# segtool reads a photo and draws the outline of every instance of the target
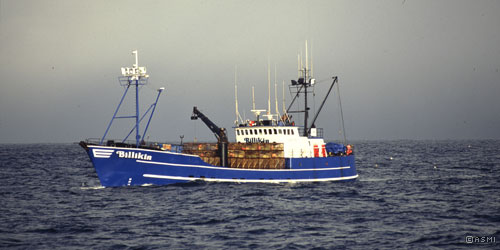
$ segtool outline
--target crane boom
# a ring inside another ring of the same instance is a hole
[[[214,134],[219,142],[228,142],[228,139],[224,128],[220,128],[207,117],[202,113],[198,110],[196,106],[194,106],[193,109],[193,113],[191,117],[191,120],[195,120],[199,118],[201,119]]]
[[[191,120],[195,120],[199,118],[201,119],[214,134],[216,137],[218,141],[218,153],[220,157],[221,162],[221,166],[226,167],[228,166],[228,138],[225,131],[225,128],[220,128],[207,117],[202,113],[198,110],[196,106],[194,106],[193,109],[193,113],[191,117]]]

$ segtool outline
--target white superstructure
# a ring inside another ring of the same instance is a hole
[[[278,125],[273,120],[265,120],[259,122],[264,123],[269,123],[273,125],[253,125],[257,122],[251,121],[243,126],[237,127],[235,128],[236,142],[241,143],[283,143],[284,147],[284,157],[289,158],[323,157],[326,157],[325,147],[325,143],[322,137],[308,137],[300,135],[299,127],[295,126]],[[316,134],[316,128],[311,129],[311,134]]]
[[[299,158],[326,157],[327,155],[323,138],[323,130],[315,126],[316,119],[328,96],[337,78],[335,77],[330,89],[313,119],[309,125],[309,109],[307,100],[308,96],[308,88],[314,88],[316,81],[312,75],[312,60],[309,62],[307,40],[305,43],[305,65],[302,60],[302,51],[298,56],[298,80],[291,80],[291,93],[296,94],[292,100],[288,109],[285,108],[285,90],[283,82],[283,115],[279,114],[277,91],[276,66],[275,69],[275,103],[276,113],[272,115],[271,108],[271,87],[270,64],[268,61],[268,102],[267,109],[263,109],[259,110],[255,109],[254,90],[252,86],[252,96],[253,112],[255,116],[255,120],[248,120],[241,123],[238,122],[238,113],[237,93],[235,93],[236,111],[237,117],[235,130],[236,142],[241,143],[284,143],[284,158]],[[302,110],[288,111],[300,93],[304,100],[304,107]],[[291,120],[290,112],[297,113],[304,113],[304,121],[301,126],[297,126]]]

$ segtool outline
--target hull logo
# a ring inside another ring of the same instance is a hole
[[[117,154],[119,158],[126,158],[144,160],[152,160],[152,156],[144,153],[136,152],[128,151],[130,152],[120,151],[116,151],[116,155]]]
[[[114,150],[100,149],[94,149],[92,150],[94,158],[110,158]]]

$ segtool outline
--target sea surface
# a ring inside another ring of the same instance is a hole
[[[300,184],[236,184],[199,182],[179,185],[138,187],[102,188],[85,151],[76,144],[46,144],[0,145],[0,248],[17,249],[336,249],[500,249],[500,140],[426,141],[364,141],[354,142],[359,179],[355,181]]]

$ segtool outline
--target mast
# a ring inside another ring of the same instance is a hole
[[[239,122],[238,118],[239,118],[238,106],[237,91],[237,85],[235,85],[235,116],[236,114],[235,124],[238,125],[238,120]]]
[[[254,86],[252,86],[252,109],[255,110],[255,99]]]
[[[277,95],[278,97],[277,90],[277,67],[275,63],[275,70],[274,74],[275,76],[274,83],[275,103],[275,110],[278,117],[278,121],[279,119],[279,111],[278,100]]]
[[[122,67],[121,69],[122,77],[119,77],[120,85],[127,87],[114,114],[102,138],[101,139],[100,144],[102,145],[107,134],[114,120],[120,118],[135,118],[135,124],[134,128],[136,132],[136,147],[140,147],[140,140],[141,138],[139,130],[139,125],[142,119],[143,118],[139,118],[139,86],[147,84],[147,80],[150,76],[146,74],[146,67],[139,67],[138,60],[138,52],[139,51],[135,50],[131,52],[135,57],[135,64],[131,67]],[[125,116],[117,116],[118,111],[121,106],[130,86],[135,86],[135,115]],[[147,125],[143,135],[145,135],[148,127]],[[158,98],[157,98],[154,105],[156,105]],[[149,112],[149,108],[148,110],[145,114]],[[161,93],[160,89],[158,93]],[[152,115],[154,111],[154,108],[153,110]]]
[[[235,87],[235,116],[236,114],[235,124],[238,125],[238,119],[242,120],[239,111],[238,104],[237,87],[237,65],[235,65],[235,77],[234,81]]]
[[[286,114],[285,99],[285,82],[283,79],[282,84],[282,103],[283,113]]]
[[[136,102],[136,118],[135,116],[136,124],[136,147],[139,147],[140,136],[139,131],[139,76],[138,71],[137,73],[139,67],[138,60],[138,52],[139,51],[135,50],[131,52],[135,55],[135,64],[133,64],[134,73],[132,75],[131,80],[134,81],[135,79],[135,86],[136,92],[135,90]]]
[[[270,60],[268,57],[268,104],[267,115],[270,115],[271,105],[270,86]]]
[[[308,70],[308,63],[309,65],[308,58],[308,50],[307,39],[305,42],[305,58],[306,56],[305,63],[305,69]]]
[[[312,78],[309,67],[309,58],[307,44],[307,40],[305,43],[306,48],[305,49],[305,53],[306,61],[304,65],[302,58],[302,49],[298,56],[298,60],[299,76],[297,81],[293,79],[291,85],[297,89],[297,91],[288,108],[285,113],[304,113],[304,121],[303,125],[304,127],[303,136],[309,136],[308,117],[309,119],[308,95],[308,88],[313,87],[315,83],[315,79]],[[293,104],[296,99],[302,93],[304,93],[304,109],[295,111],[289,111]]]
[[[301,73],[301,60],[300,53],[297,53],[297,62],[298,68],[297,67],[298,76],[296,77],[300,77]]]
[[[140,136],[139,131],[139,90],[138,77],[136,77],[135,82],[135,86],[136,92],[135,90],[136,102],[136,118],[135,116],[136,124],[136,147],[139,147]],[[133,66],[137,68],[138,66],[138,55],[137,50],[136,50],[131,53],[135,54],[136,64],[134,65]]]
[[[307,126],[308,118],[308,108],[309,110],[307,103],[308,92],[307,91],[307,68],[304,68],[303,72],[304,78],[304,116],[304,136],[308,136],[308,130]]]
[[[314,75],[314,71],[312,70],[314,69],[313,64],[313,44],[311,44],[311,49],[309,50],[311,50],[310,54],[311,54],[310,58],[311,56],[310,63],[310,75],[312,76]]]
[[[305,95],[304,104],[305,105],[304,112],[305,112],[304,117],[304,136],[308,136],[309,135],[308,130],[308,125],[307,127],[308,121],[308,111],[309,109],[307,103],[308,94],[307,89],[309,83],[308,78],[308,62],[307,43],[307,39],[305,42],[305,47],[306,59],[305,68],[303,69],[304,81],[304,97]]]

